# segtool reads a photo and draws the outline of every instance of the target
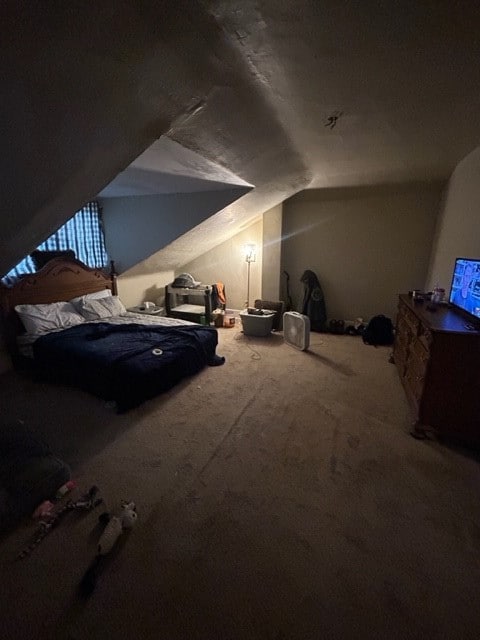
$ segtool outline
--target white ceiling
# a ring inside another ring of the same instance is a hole
[[[393,181],[434,179],[448,176],[455,164],[478,144],[480,137],[480,3],[437,0],[387,2],[380,0],[345,1],[316,0],[242,0],[235,2],[206,2],[250,79],[253,101],[262,103],[288,139],[291,148],[297,151],[311,177],[310,188],[368,185]],[[188,127],[210,131],[212,120],[219,120],[224,126],[241,116],[243,102],[234,110],[214,94]],[[254,140],[249,137],[235,140],[234,149],[239,156],[246,147],[254,149]],[[217,149],[218,140],[201,141],[207,152]],[[329,115],[341,114],[334,129],[327,126]],[[180,126],[175,139],[191,141]]]
[[[480,143],[480,3],[469,0],[343,0],[161,0],[136,6],[107,0],[103,3],[38,9],[33,5],[21,12],[15,2],[1,20],[3,99],[0,114],[5,130],[1,162],[3,215],[0,236],[0,267],[10,267],[87,200],[93,198],[122,171],[110,194],[153,188],[151,164],[133,166],[131,178],[125,168],[162,134],[210,162],[207,168],[195,164],[182,173],[182,160],[174,157],[171,164],[179,169],[158,180],[159,189],[193,189],[197,180],[220,182],[234,175],[256,188],[163,251],[162,265],[179,266],[228,237],[260,213],[305,188],[345,187],[447,178],[457,163]],[[334,113],[341,113],[335,128],[325,126]]]
[[[181,193],[189,193],[224,190],[236,186],[252,186],[226,169],[209,161],[166,137],[162,136],[97,195],[101,198]]]
[[[240,223],[305,188],[338,188],[447,179],[457,163],[480,142],[480,7],[468,2],[408,1],[393,3],[370,0],[351,2],[299,0],[242,0],[235,2],[204,2],[221,28],[230,49],[238,83],[235,96],[230,86],[216,86],[193,116],[170,129],[169,136],[209,158],[216,158],[257,186],[254,190],[147,261],[150,269],[166,262],[179,266],[192,257],[192,246],[197,247],[197,255],[237,232]],[[329,118],[338,115],[333,127]]]

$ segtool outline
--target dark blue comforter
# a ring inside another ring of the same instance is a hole
[[[115,401],[119,410],[124,411],[138,405],[145,400],[169,389],[181,380],[198,372],[205,366],[223,364],[224,360],[215,354],[219,336],[215,328],[198,325],[171,327],[132,324],[124,325],[114,325],[106,323],[91,324],[87,323],[40,337],[34,343],[34,359],[36,371],[44,379],[76,385],[108,401]]]

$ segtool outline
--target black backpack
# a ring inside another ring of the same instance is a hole
[[[394,341],[394,334],[393,325],[391,319],[383,315],[379,315],[372,317],[368,324],[365,328],[362,335],[364,343],[375,346],[380,345],[392,345]]]

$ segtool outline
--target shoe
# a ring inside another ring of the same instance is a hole
[[[345,332],[345,325],[343,320],[330,320],[329,325],[329,331],[334,334],[344,334]]]

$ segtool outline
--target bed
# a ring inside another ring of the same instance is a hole
[[[124,412],[171,388],[183,379],[197,373],[206,366],[223,364],[224,360],[216,354],[218,335],[215,328],[167,317],[149,316],[128,312],[116,295],[116,279],[114,271],[108,275],[97,269],[92,269],[77,260],[55,258],[35,274],[24,276],[11,288],[0,287],[0,305],[5,342],[16,368],[31,372],[38,380],[77,386],[115,405],[119,412]]]

